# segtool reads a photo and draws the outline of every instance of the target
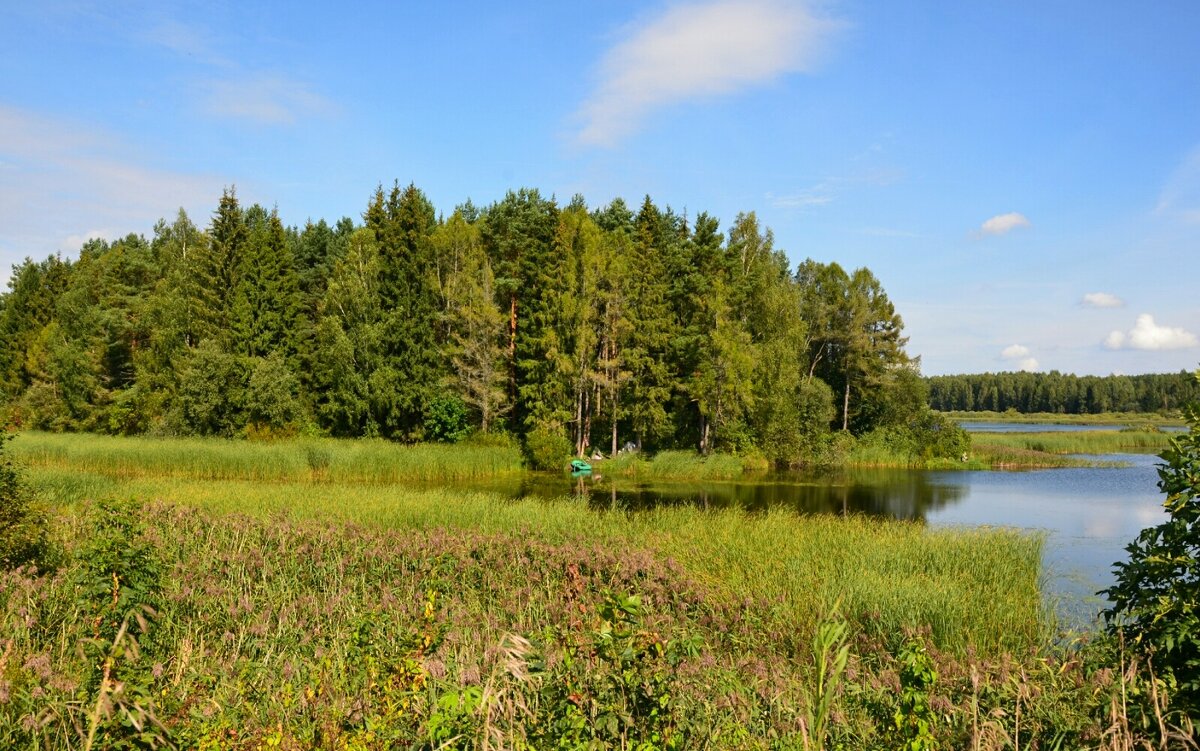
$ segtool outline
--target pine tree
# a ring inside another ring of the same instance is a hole
[[[630,375],[625,397],[628,403],[626,410],[639,447],[647,439],[655,442],[666,434],[669,424],[666,409],[671,393],[671,379],[667,360],[674,327],[669,302],[669,287],[666,261],[667,247],[672,240],[666,219],[647,195],[636,219],[633,241],[628,247],[632,255],[629,268],[637,268],[637,273],[630,274],[630,317],[629,336],[623,347],[625,359]]]
[[[234,301],[234,294],[238,287],[240,271],[243,267],[242,256],[247,234],[243,213],[238,202],[235,189],[231,188],[223,192],[217,211],[214,214],[208,234],[209,240],[209,253],[199,258],[209,266],[201,273],[206,281],[211,280],[216,313],[215,328],[220,336],[229,331]]]
[[[291,250],[286,233],[276,211],[269,213],[256,204],[245,213],[246,238],[240,256],[240,264],[231,312],[230,329],[230,351],[249,357],[265,357],[275,352],[288,358],[296,353],[293,335],[300,312],[299,285]]]
[[[433,324],[438,312],[435,272],[431,236],[436,226],[435,212],[427,197],[412,184],[402,191],[396,184],[384,201],[383,190],[378,189],[365,215],[367,226],[374,234],[379,253],[379,293],[384,322],[381,332],[384,366],[373,375],[371,383],[373,419],[384,436],[407,440],[420,439],[426,409],[445,371]]]

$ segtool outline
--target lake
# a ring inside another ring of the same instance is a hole
[[[1157,488],[1157,456],[1150,454],[1111,454],[1089,458],[1129,463],[1124,467],[1082,468],[1004,471],[852,470],[827,473],[779,472],[749,480],[696,483],[635,483],[602,477],[528,476],[512,486],[493,488],[511,496],[559,497],[572,494],[596,509],[636,511],[664,504],[686,504],[704,508],[738,507],[754,512],[780,507],[800,513],[861,514],[918,521],[939,527],[993,525],[1046,532],[1046,589],[1067,626],[1086,626],[1104,605],[1096,592],[1112,583],[1112,563],[1125,557],[1124,547],[1145,527],[1164,520],[1163,497]]]

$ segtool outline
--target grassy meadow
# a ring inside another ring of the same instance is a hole
[[[1035,424],[1040,423],[1104,425],[1120,426],[1181,426],[1185,424],[1180,414],[1166,415],[1153,412],[1110,412],[1091,414],[1068,414],[1044,412],[1035,413],[985,411],[945,411],[939,413],[956,421],[1019,423]]]
[[[972,435],[972,448],[994,447],[1052,454],[1099,454],[1129,452],[1160,452],[1169,445],[1171,434],[1152,430],[1097,430],[1093,431],[1057,431],[1018,433],[976,433]]]
[[[1117,703],[1132,681],[1103,648],[1061,646],[1040,590],[1041,537],[1002,529],[933,530],[908,522],[687,508],[594,512],[569,499],[508,501],[492,494],[420,487],[415,483],[520,467],[507,449],[472,448],[460,454],[366,442],[287,441],[269,444],[26,434],[9,444],[29,484],[54,512],[52,565],[0,574],[0,748],[388,749],[393,748],[893,748],[916,741],[946,748],[1132,748],[1140,716]]]

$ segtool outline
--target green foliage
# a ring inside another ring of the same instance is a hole
[[[930,406],[940,411],[1012,411],[1019,414],[1042,413],[1065,416],[1078,415],[1102,415],[1121,412],[1173,414],[1187,404],[1200,401],[1200,387],[1190,373],[1181,370],[1177,373],[1133,375],[1079,376],[1052,371],[1048,373],[1019,372],[937,376],[926,379],[930,389]]]
[[[90,708],[84,748],[97,747],[119,749],[155,748],[163,744],[154,710],[155,697],[150,685],[157,646],[152,629],[161,600],[162,566],[154,546],[146,539],[142,505],[132,502],[100,501],[85,513],[87,540],[77,551],[73,577],[80,620],[91,627],[90,637],[81,646],[92,667],[84,682]]]
[[[649,452],[684,449],[759,455],[778,465],[810,461],[826,447],[831,421],[860,435],[884,425],[905,423],[920,410],[920,381],[903,350],[902,322],[872,272],[807,261],[795,273],[754,212],[739,213],[725,236],[713,216],[680,214],[645,197],[635,213],[622,199],[591,212],[580,195],[564,207],[532,188],[520,188],[482,211],[470,203],[444,218],[415,185],[375,189],[357,226],[351,219],[285,228],[276,210],[241,205],[232,186],[223,192],[206,228],[197,228],[184,213],[155,225],[154,237],[87,242],[74,263],[54,258],[16,268],[8,292],[0,295],[0,418],[11,424],[45,430],[268,437],[306,430],[342,437],[381,437],[402,442],[451,439],[463,432],[446,394],[464,403],[471,428],[510,430],[520,437],[548,425],[568,436],[574,453],[614,452],[629,442]]]
[[[584,640],[576,643],[546,677],[541,714],[533,739],[536,747],[570,749],[591,746],[643,749],[647,751],[684,748],[689,740],[685,724],[676,705],[676,672],[684,659],[698,655],[700,644],[694,639],[667,640],[644,624],[646,612],[642,599],[637,594],[625,595],[606,592],[599,608],[599,623]]]
[[[929,530],[918,525],[675,509],[652,515],[596,514],[571,501],[498,503],[495,496],[384,487],[205,481],[154,488],[208,511],[155,504],[70,517],[70,568],[52,575],[0,574],[0,627],[7,656],[0,667],[0,747],[66,749],[98,748],[388,748],[571,747],[800,749],[825,717],[824,748],[895,749],[914,739],[945,748],[1090,748],[1111,741],[1139,749],[1147,732],[1122,725],[1121,700],[1151,687],[1129,683],[1112,654],[1085,644],[1055,646],[1019,629],[1038,618],[1037,557],[1016,534]],[[113,632],[107,615],[115,573],[141,591]],[[909,650],[892,648],[896,633],[927,624],[934,628]],[[901,717],[932,715],[926,739],[894,720]],[[999,589],[1019,578],[1030,597],[1026,607]],[[842,592],[841,617],[817,619]],[[1017,555],[1031,560],[1019,571],[1001,561]],[[147,551],[150,567],[122,550]],[[98,639],[92,613],[104,611]],[[987,589],[962,588],[972,578]],[[1012,640],[999,646],[990,632]]]
[[[451,395],[439,395],[430,401],[424,423],[425,434],[428,439],[441,442],[456,443],[469,435],[471,429],[466,406],[461,398]]]
[[[45,511],[37,502],[24,482],[6,447],[13,435],[0,431],[0,571],[28,564],[41,564],[45,562],[49,549],[48,525]]]
[[[898,705],[892,720],[902,739],[902,751],[931,751],[937,747],[933,732],[936,716],[930,704],[931,696],[938,678],[933,659],[928,653],[923,642],[914,638],[908,638],[897,655],[901,688]]]
[[[819,625],[813,642],[813,652],[816,670],[815,683],[808,698],[805,717],[805,748],[826,749],[835,702],[842,685],[850,650],[847,640],[849,633],[849,626],[837,616],[836,607],[834,613]]]
[[[204,435],[218,435],[229,436],[238,433],[245,425],[248,376],[246,359],[224,351],[215,341],[209,340],[192,350],[180,375],[178,398],[178,420],[183,431]],[[264,381],[260,388],[265,393],[270,383]]]
[[[1127,548],[1130,560],[1114,564],[1116,584],[1103,592],[1112,604],[1104,613],[1110,632],[1122,632],[1133,647],[1145,657],[1151,668],[1174,684],[1170,699],[1171,707],[1186,714],[1200,713],[1200,406],[1193,405],[1184,409],[1190,428],[1188,433],[1172,439],[1170,448],[1162,454],[1159,488],[1167,495],[1163,505],[1170,517],[1167,521],[1144,530]]]
[[[923,409],[907,426],[916,454],[924,459],[937,458],[957,459],[967,454],[971,447],[971,436],[955,422],[931,410]]]
[[[573,448],[568,438],[562,434],[562,430],[556,430],[550,427],[538,427],[528,433],[525,438],[525,452],[530,468],[543,471],[557,470],[563,467],[573,454]]]
[[[279,353],[274,353],[269,356],[254,359],[246,391],[246,416],[251,424],[260,428],[281,429],[293,426],[302,419],[303,413],[297,393],[299,387],[297,380]]]

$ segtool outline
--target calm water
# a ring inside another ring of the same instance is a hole
[[[829,474],[781,473],[750,481],[702,483],[627,484],[600,477],[535,476],[499,490],[513,496],[559,497],[572,494],[596,509],[638,510],[665,504],[713,508],[737,507],[752,511],[783,507],[799,513],[863,514],[919,521],[935,526],[1002,526],[1044,531],[1048,536],[1045,559],[1048,594],[1057,601],[1059,612],[1070,625],[1086,625],[1104,604],[1094,593],[1112,583],[1112,563],[1125,557],[1124,547],[1145,527],[1166,518],[1157,486],[1156,456],[1148,454],[1121,454],[1094,458],[1127,462],[1128,467],[997,471],[870,470]]]

